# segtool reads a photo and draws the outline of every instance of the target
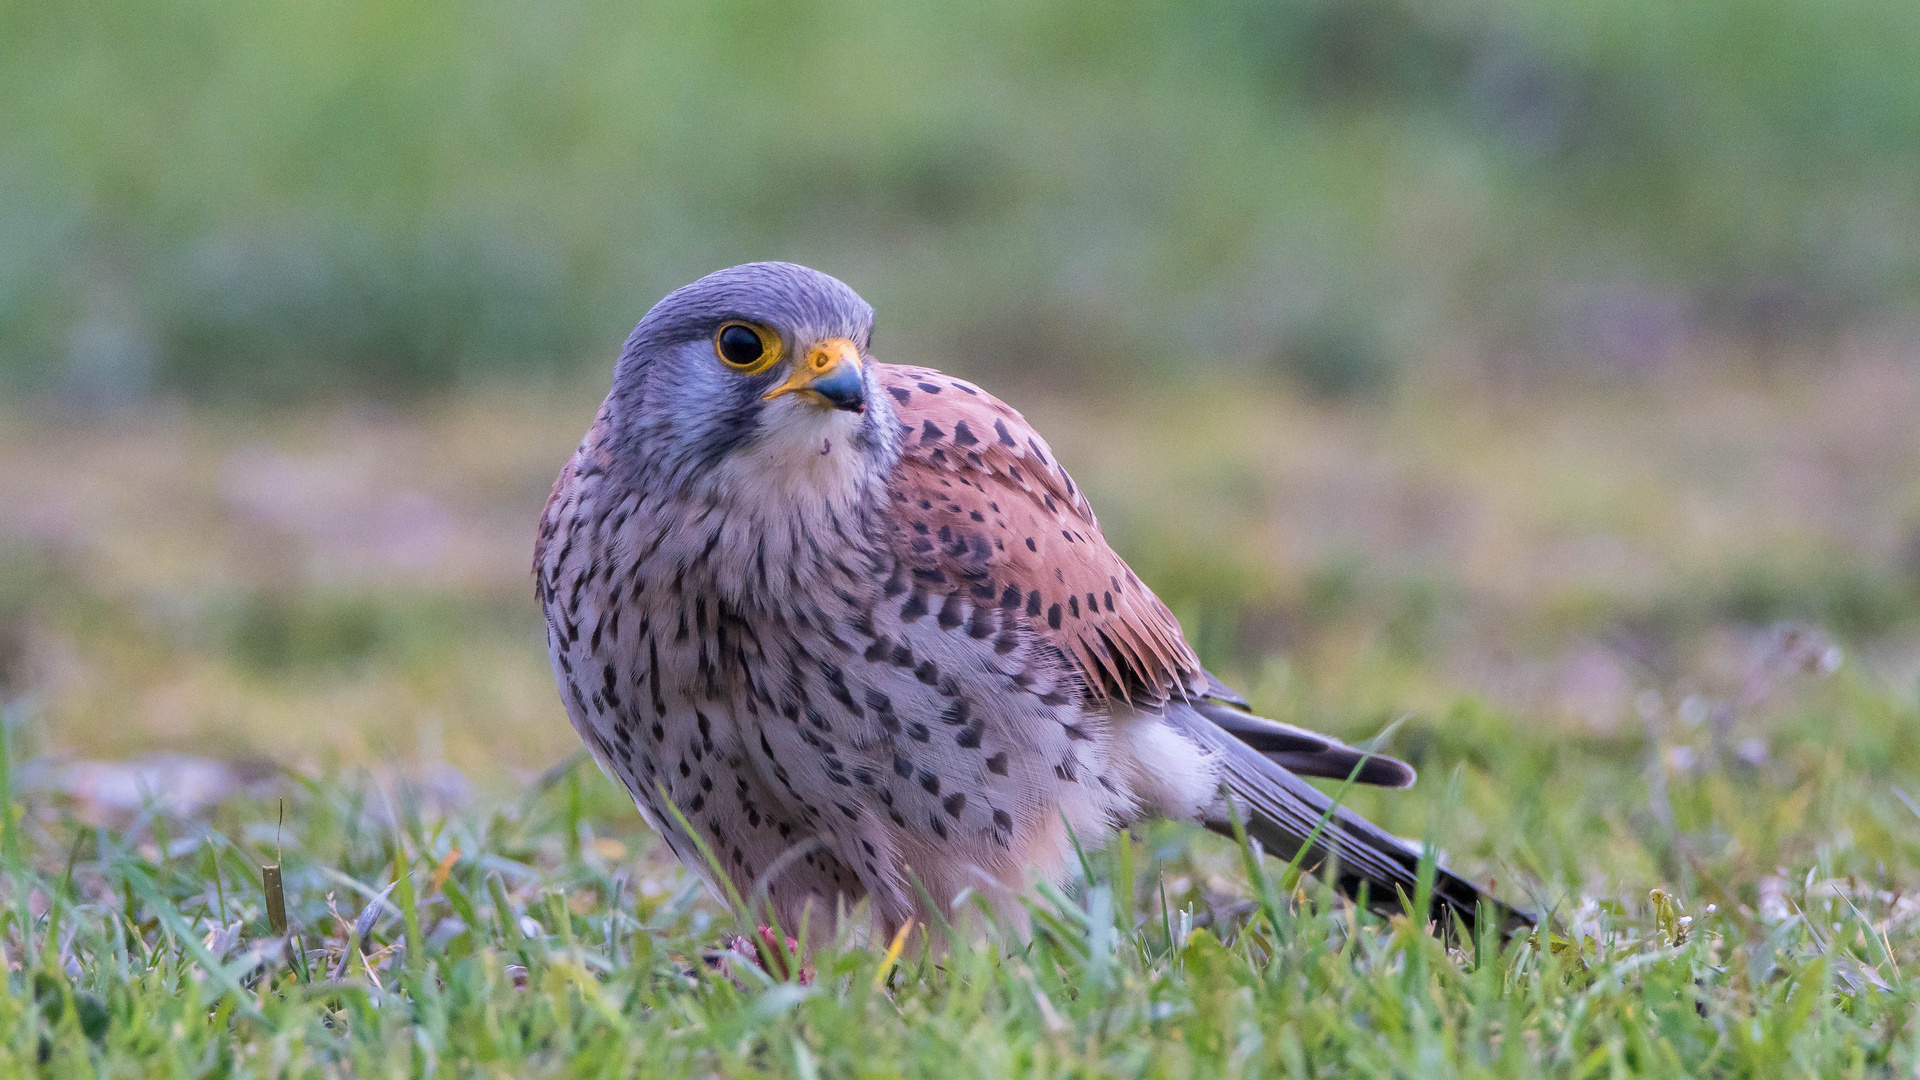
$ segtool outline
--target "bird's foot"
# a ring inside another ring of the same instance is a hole
[[[754,937],[739,935],[725,941],[726,948],[739,956],[756,959],[764,970],[778,979],[796,978],[791,973],[790,965],[798,965],[797,981],[802,985],[812,985],[815,975],[814,967],[799,963],[799,943],[791,937],[786,937],[784,953],[780,948],[774,930],[761,924]]]

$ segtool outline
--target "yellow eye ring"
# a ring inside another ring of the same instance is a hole
[[[757,374],[770,368],[779,361],[783,352],[782,344],[778,335],[767,328],[740,321],[728,321],[720,326],[714,335],[714,349],[719,360],[730,369],[743,374]]]

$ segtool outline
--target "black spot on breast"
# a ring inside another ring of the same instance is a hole
[[[966,804],[967,798],[964,792],[955,792],[943,800],[942,806],[948,815],[955,818],[959,818]]]
[[[1068,604],[1070,613],[1074,618],[1080,618],[1080,608],[1077,596],[1070,596]]]
[[[1021,592],[1018,586],[1014,584],[1008,584],[1000,599],[1000,606],[1007,610],[1014,610],[1020,607],[1022,599]],[[1037,592],[1035,596],[1037,605]]]
[[[941,721],[945,724],[951,726],[959,726],[967,722],[970,712],[970,704],[966,698],[958,698],[941,714]]]
[[[1025,545],[1030,552],[1037,552],[1037,547],[1035,541],[1032,537],[1027,537],[1025,540]]]
[[[913,776],[913,766],[911,760],[902,755],[895,755],[892,762],[894,773],[904,779]]]
[[[977,719],[956,735],[956,743],[959,747],[967,749],[975,749],[980,746],[984,728],[983,722]]]
[[[942,388],[935,384],[927,382],[919,382],[917,385],[919,389],[927,393],[934,394],[939,394]]]
[[[911,392],[905,388],[899,387],[890,387],[889,392],[899,403],[904,404],[908,403],[911,399]]]
[[[856,719],[863,717],[863,710],[855,700],[845,680],[844,675],[837,667],[828,666],[826,671],[831,696],[849,710]]]
[[[937,683],[939,676],[939,669],[932,660],[926,660],[915,668],[915,675],[923,684],[931,686]]]
[[[924,743],[930,740],[930,730],[924,723],[914,722],[907,727],[907,734],[912,740]]]
[[[972,446],[978,444],[979,439],[970,429],[969,425],[964,420],[956,423],[954,431],[954,441],[958,444],[964,446]]]
[[[938,796],[941,785],[938,777],[932,773],[923,771],[919,775],[920,785],[927,793]]]
[[[925,593],[916,589],[902,607],[900,613],[900,619],[904,622],[910,623],[925,615],[928,610]]]
[[[987,759],[985,764],[988,770],[996,775],[1005,776],[1008,772],[1008,755],[1004,750],[998,752]]]
[[[1013,447],[1017,445],[1003,419],[996,419],[994,423],[994,427],[998,441],[1002,446]]]
[[[950,630],[960,625],[963,620],[964,601],[958,593],[954,593],[947,596],[938,615],[937,624],[944,630]]]
[[[1050,606],[1048,610],[1048,623],[1050,628],[1055,629],[1059,629],[1062,624],[1062,610],[1060,605],[1056,603]]]
[[[993,634],[998,628],[998,621],[995,617],[995,609],[983,606],[974,608],[968,626],[968,635],[975,640],[983,639]]]
[[[1106,611],[1110,613],[1114,611],[1114,603],[1111,591],[1103,593],[1104,607]]]
[[[929,814],[929,827],[940,839],[944,840],[948,838],[948,831],[944,822],[937,815]]]
[[[921,433],[921,442],[929,442],[944,438],[945,432],[930,420],[924,421]]]

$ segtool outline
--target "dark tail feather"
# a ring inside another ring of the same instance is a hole
[[[1251,714],[1246,708],[1230,704],[1204,700],[1190,706],[1206,719],[1293,774],[1343,780],[1353,775],[1357,783],[1398,788],[1411,786],[1417,777],[1412,767],[1387,755],[1364,752],[1329,736]]]
[[[1248,835],[1275,857],[1290,861],[1327,812],[1332,798],[1203,718],[1189,725],[1188,732],[1223,763],[1222,781],[1231,794]],[[1411,899],[1417,892],[1420,853],[1358,815],[1337,806],[1302,865],[1316,871],[1331,857],[1335,860],[1337,888],[1357,901],[1364,887],[1371,910],[1381,915],[1403,913],[1402,894]],[[1492,914],[1503,937],[1532,928],[1535,916],[1494,899],[1464,879],[1436,866],[1430,916],[1447,929],[1456,915],[1472,935],[1483,904]],[[1233,835],[1232,818],[1224,814],[1205,823],[1216,832]]]

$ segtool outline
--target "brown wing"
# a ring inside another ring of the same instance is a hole
[[[1205,693],[1208,681],[1172,614],[1104,541],[1090,506],[1046,444],[1014,409],[969,383],[926,369],[880,364],[876,368],[902,426],[903,454],[890,479],[898,552],[914,574],[916,588],[965,599],[978,609],[992,604],[1058,647],[1078,668],[1093,696],[1148,702]]]

